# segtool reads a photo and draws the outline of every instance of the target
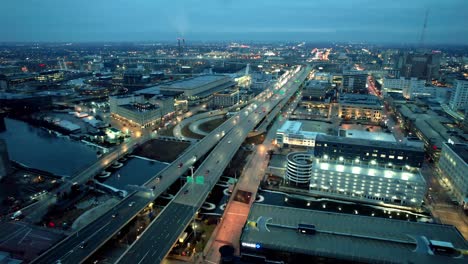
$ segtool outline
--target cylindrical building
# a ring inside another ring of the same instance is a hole
[[[289,183],[294,185],[308,187],[309,182],[312,174],[313,154],[306,152],[293,152],[287,155],[287,165],[286,178]]]

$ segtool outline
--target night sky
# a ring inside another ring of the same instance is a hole
[[[2,0],[0,5],[2,9],[0,20],[0,42],[19,41],[75,42],[82,41],[155,41],[172,40],[178,37],[184,37],[189,40],[198,41],[206,40],[237,41],[355,41],[386,43],[419,43],[426,10],[429,10],[426,34],[426,43],[468,44],[468,0],[290,0],[128,0]]]

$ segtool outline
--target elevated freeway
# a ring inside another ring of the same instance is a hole
[[[248,123],[248,126],[243,126],[242,131],[252,129],[261,119],[260,114],[254,114],[253,104],[245,107],[237,114],[233,116],[198,142],[192,145],[180,156],[172,163],[146,183],[144,185],[148,190],[148,192],[133,192],[110,211],[87,226],[68,237],[44,253],[32,262],[35,263],[79,263],[83,262],[111,238],[118,233],[122,227],[129,223],[132,219],[150,203],[167,189],[194,164],[195,160],[203,156],[214,147],[234,128],[239,129],[241,123]],[[257,101],[265,103],[266,107],[270,109],[278,103],[279,99],[271,101],[267,99],[268,90],[257,96]],[[219,154],[219,157],[224,157],[221,161],[226,162],[216,166],[221,173],[223,168],[227,166],[228,158],[231,152],[223,154]],[[232,149],[237,150],[245,138],[241,137],[239,143],[235,142],[227,143],[232,140],[224,141],[227,144],[232,144]],[[180,222],[185,224],[187,220],[181,218]],[[173,211],[172,207],[168,207],[168,212]],[[87,247],[81,247],[84,243]],[[300,75],[303,76],[304,69]],[[199,169],[196,173],[201,173]],[[166,213],[166,208],[162,213]],[[185,209],[180,211],[181,214]],[[185,188],[181,191],[185,192]],[[132,206],[128,206],[131,202]]]
[[[285,89],[285,94],[272,99],[272,94],[268,92],[260,96],[253,105],[259,104],[256,109],[265,107],[266,111],[252,111],[248,116],[244,115],[245,118],[239,118],[239,122],[237,126],[228,132],[224,138],[220,141],[196,171],[194,175],[202,175],[204,178],[204,184],[187,183],[144,232],[132,245],[118,261],[117,263],[128,263],[132,262],[141,263],[160,263],[166,256],[180,235],[190,223],[199,209],[203,204],[212,189],[228,164],[248,135],[251,130],[264,118],[266,114],[277,107],[283,107],[279,104],[283,99],[290,98],[296,92],[300,84],[304,81],[308,74],[309,68],[298,73],[282,87],[278,87],[275,89]],[[242,115],[245,110],[241,110]],[[240,115],[235,115],[235,119]]]

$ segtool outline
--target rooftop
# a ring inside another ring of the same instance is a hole
[[[203,86],[223,79],[230,80],[229,78],[223,75],[203,75],[205,76],[200,76],[186,79],[178,81],[168,84],[162,85],[161,88],[181,89],[182,90],[191,89],[195,89],[201,86]]]
[[[288,133],[299,133],[301,129],[302,125],[302,123],[298,121],[293,121],[287,120],[277,131],[277,132]]]
[[[364,105],[372,105],[381,106],[383,107],[377,97],[373,95],[369,94],[343,94],[339,96],[339,103],[342,104]]]
[[[415,151],[423,151],[423,149],[416,148],[411,146],[408,146],[404,144],[400,144],[396,142],[390,142],[374,140],[370,139],[352,138],[334,136],[319,134],[316,139],[318,141],[324,141],[332,143],[349,144],[349,145],[370,146],[386,148],[390,148],[397,149]]]
[[[396,140],[392,133],[377,132],[373,132],[358,130],[345,130],[341,129],[339,133],[340,133],[340,136],[344,137],[362,139],[374,140],[379,141],[392,142],[396,142]]]
[[[159,106],[152,104],[147,103],[145,104],[139,104],[135,103],[137,104],[131,104],[121,105],[119,106],[130,110],[136,112],[145,112],[155,110],[159,108]]]
[[[448,147],[460,157],[464,162],[468,164],[468,144],[446,144],[447,148]]]
[[[248,220],[255,221],[260,224],[258,228],[253,228],[248,225],[244,227],[241,239],[241,243],[251,243],[262,248],[285,251],[351,260],[358,262],[407,263],[465,263],[467,259],[436,255],[429,255],[425,249],[428,249],[421,238],[423,236],[430,240],[435,240],[453,243],[454,248],[468,250],[468,244],[455,227],[447,225],[430,224],[348,214],[342,214],[254,203],[251,208]],[[300,234],[297,230],[297,226],[305,223],[315,225],[317,233],[313,235]]]

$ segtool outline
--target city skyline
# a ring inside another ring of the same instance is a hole
[[[379,3],[367,0],[343,1],[338,0],[321,3],[305,1],[295,1],[286,5],[281,1],[270,1],[266,4],[253,4],[246,1],[191,1],[183,3],[179,1],[111,1],[105,0],[97,2],[83,1],[76,3],[64,3],[53,0],[28,2],[28,6],[24,1],[9,1],[3,4],[6,10],[15,10],[15,12],[8,12],[0,19],[0,23],[12,26],[0,28],[0,42],[47,42],[168,41],[179,37],[183,37],[192,41],[267,41],[278,40],[289,41],[338,42],[357,42],[418,44],[421,38],[426,10],[428,17],[424,40],[424,44],[465,44],[468,40],[467,18],[462,14],[468,4],[462,0],[438,1],[390,1]]]

